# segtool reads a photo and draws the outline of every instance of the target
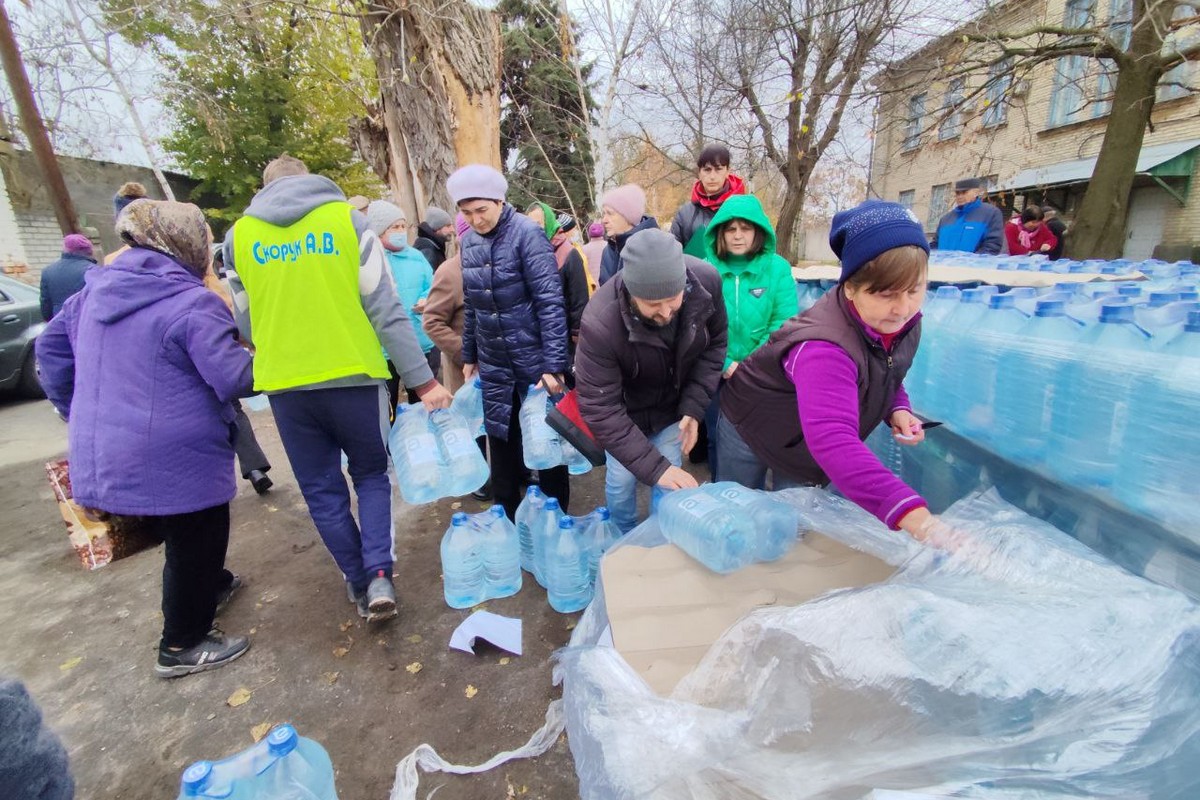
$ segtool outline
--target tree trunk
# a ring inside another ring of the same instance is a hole
[[[794,265],[800,257],[800,248],[804,237],[801,228],[806,191],[811,175],[811,168],[797,163],[795,159],[791,159],[783,171],[785,182],[784,196],[776,226],[777,253]]]
[[[411,220],[422,220],[425,207],[431,203],[452,210],[444,180],[461,164],[484,163],[499,167],[499,92],[500,58],[499,26],[496,17],[464,0],[377,0],[361,19],[365,40],[375,63],[382,96],[380,120],[365,121],[354,129],[361,154],[388,185]]]

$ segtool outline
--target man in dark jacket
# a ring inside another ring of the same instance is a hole
[[[982,201],[984,182],[978,178],[966,178],[955,182],[955,207],[942,217],[931,245],[934,249],[961,251],[993,255],[1000,253],[1004,245],[1004,220],[1002,212],[993,205]]]
[[[654,502],[666,490],[695,487],[697,481],[680,467],[682,456],[695,445],[699,424],[721,377],[727,345],[727,316],[719,275],[711,265],[683,254],[681,245],[670,234],[656,229],[631,235],[623,252],[624,269],[595,293],[584,314],[576,360],[577,389],[582,416],[607,453],[606,500],[614,522],[626,533],[637,524],[637,484],[654,486]]]
[[[599,283],[604,284],[622,267],[621,254],[627,240],[637,232],[648,229],[659,229],[656,219],[645,215],[646,201],[644,191],[638,185],[626,184],[610,191],[601,198],[602,221],[607,241],[601,260]]]
[[[484,395],[485,424],[491,458],[491,479],[493,494],[512,520],[520,501],[521,482],[525,475],[519,409],[532,384],[542,384],[552,395],[562,391],[567,362],[567,327],[562,285],[557,263],[544,230],[504,201],[508,182],[493,167],[477,164],[460,168],[447,179],[447,191],[471,228],[461,240],[464,310],[462,353],[464,379],[471,380],[478,371]],[[540,471],[540,487],[566,510],[569,500],[569,483],[566,465]]]
[[[697,158],[697,178],[688,201],[678,210],[671,224],[670,233],[683,245],[685,254],[705,258],[705,231],[717,212],[729,197],[745,193],[745,185],[741,178],[731,172],[731,153],[727,147],[717,144],[710,144],[703,148]]]
[[[40,288],[41,312],[44,320],[48,321],[59,312],[66,300],[83,288],[86,272],[97,263],[93,255],[93,244],[87,237],[80,234],[70,234],[63,238],[63,252],[59,259],[46,267],[41,273]]]
[[[418,236],[413,245],[429,262],[435,271],[447,259],[446,248],[448,239],[454,232],[453,220],[450,214],[441,208],[434,206],[430,206],[426,209],[425,218],[418,226]]]
[[[1065,234],[1068,226],[1058,216],[1058,212],[1054,207],[1047,205],[1042,208],[1046,227],[1053,233],[1057,240],[1056,244],[1047,254],[1049,260],[1056,260],[1061,259],[1065,243]]]

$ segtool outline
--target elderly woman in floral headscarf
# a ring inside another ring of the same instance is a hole
[[[38,339],[37,354],[46,395],[69,423],[69,454],[73,495],[80,505],[112,514],[145,517],[153,533],[166,542],[162,609],[165,618],[156,671],[163,678],[219,667],[241,655],[250,646],[245,637],[225,636],[211,627],[217,605],[234,589],[235,576],[223,568],[229,532],[229,503],[235,494],[233,400],[252,391],[251,358],[237,342],[237,330],[228,307],[202,283],[210,262],[211,231],[197,205],[142,199],[131,203],[117,219],[117,232],[129,248],[104,269],[90,271],[84,289],[70,299]]]

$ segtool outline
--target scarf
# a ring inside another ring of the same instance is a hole
[[[198,278],[203,278],[209,268],[211,257],[212,232],[198,206],[186,203],[140,199],[130,204],[117,219],[116,231],[124,241],[132,247],[142,247],[160,252],[173,258]]]
[[[1041,226],[1033,231],[1029,231],[1022,225],[1018,223],[1018,239],[1022,247],[1028,250],[1033,250],[1033,236],[1039,231]]]
[[[745,185],[742,179],[736,175],[731,173],[722,189],[715,195],[706,195],[699,179],[694,183],[691,197],[691,201],[715,212],[732,195],[745,194]]]

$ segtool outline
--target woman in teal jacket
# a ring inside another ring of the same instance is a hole
[[[739,363],[765,342],[770,335],[798,312],[796,287],[789,263],[776,253],[776,234],[759,200],[754,195],[736,195],[728,198],[714,216],[705,233],[705,258],[719,271],[728,316],[729,338],[722,383],[733,375]],[[705,417],[709,467],[713,475],[717,475],[716,434],[720,390],[719,386]]]

